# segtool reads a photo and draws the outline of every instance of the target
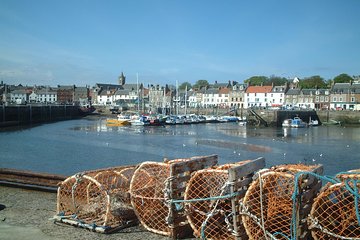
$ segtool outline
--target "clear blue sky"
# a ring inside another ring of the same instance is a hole
[[[235,0],[113,0],[0,0],[0,80],[10,84],[44,84],[54,86],[60,84],[93,85],[97,83],[115,83],[122,70],[127,77],[127,83],[136,83],[136,73],[139,73],[139,82],[163,84],[167,83],[175,85],[176,80],[180,83],[187,81],[193,83],[200,79],[222,82],[230,80],[242,81],[254,75],[292,77],[309,77],[317,74],[328,80],[342,73],[353,75],[360,75],[360,0],[304,0],[300,1],[280,0],[247,1]]]

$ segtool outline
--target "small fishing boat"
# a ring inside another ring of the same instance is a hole
[[[302,120],[302,119],[298,117],[294,117],[293,119],[285,119],[282,124],[282,127],[300,128],[303,128],[308,126],[308,124]]]
[[[146,118],[147,117],[141,116],[139,117],[133,118],[130,120],[130,124],[133,126],[142,126],[147,125]]]
[[[282,127],[291,127],[292,119],[285,119],[282,124]]]
[[[304,128],[308,126],[308,124],[298,117],[294,117],[292,120],[291,125],[292,128]]]
[[[330,120],[326,122],[322,122],[322,125],[341,125],[341,122],[336,120],[330,119]]]
[[[119,114],[116,119],[107,119],[107,123],[106,121],[107,126],[123,126],[132,124],[130,122],[130,117],[125,115],[121,115]]]

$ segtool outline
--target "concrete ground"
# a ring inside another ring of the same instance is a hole
[[[82,240],[86,239],[97,240],[119,240],[123,239],[136,240],[155,239],[160,240],[169,238],[149,232],[140,226],[127,228],[118,232],[110,234],[103,234],[94,232],[84,229],[62,224],[56,224],[51,219],[56,213],[56,194],[47,192],[36,191],[10,187],[0,186],[0,240],[49,240],[55,240],[59,239],[66,240]]]

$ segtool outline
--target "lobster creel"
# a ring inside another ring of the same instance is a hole
[[[241,210],[242,218],[246,232],[250,239],[307,239],[311,236],[307,228],[306,218],[310,211],[311,205],[316,194],[321,189],[321,181],[309,173],[321,174],[323,170],[322,165],[313,165],[311,166],[299,164],[281,165],[273,167],[271,169],[259,171],[256,176],[257,177],[251,184],[243,200],[243,205]],[[296,195],[296,199],[292,198]]]
[[[129,189],[131,179],[136,167],[132,166],[122,167],[105,169],[75,174],[62,182],[58,189],[57,198],[57,213],[54,217],[55,221],[86,228],[103,233],[107,233],[136,224],[137,219],[130,202]]]
[[[183,227],[191,229],[186,221],[186,217],[182,207],[177,207],[181,204],[172,204],[170,200],[183,199],[186,183],[189,180],[191,172],[217,164],[217,154],[212,156],[196,157],[185,159],[179,159],[163,162],[144,162],[137,168],[131,181],[130,188],[131,202],[137,216],[142,225],[148,230],[155,233],[175,238],[185,237],[180,235],[185,233]]]
[[[210,239],[238,239],[239,236],[242,239],[247,239],[245,230],[240,220],[241,219],[238,213],[239,201],[244,195],[252,179],[254,172],[265,166],[265,158],[260,158],[255,160],[247,160],[236,163],[219,166],[201,170],[194,173],[191,177],[186,188],[185,194],[187,217],[196,237],[200,237]]]
[[[360,181],[360,169],[359,169],[339,174],[335,177],[340,181],[337,183],[328,183],[314,201],[308,220],[312,235],[315,240],[342,239],[360,239],[360,201],[359,197]]]

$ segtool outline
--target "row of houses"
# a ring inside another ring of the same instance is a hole
[[[126,84],[124,75],[122,74],[119,79],[119,84],[97,84],[91,88],[89,86],[79,87],[74,85],[53,87],[45,86],[26,87],[20,86],[8,86],[2,83],[0,86],[0,98],[3,102],[20,103],[75,104],[89,104],[107,106],[114,106],[130,108],[140,108],[143,110],[155,112],[162,110],[171,111],[181,108],[221,108],[236,109],[259,108],[314,109],[319,110],[323,109],[360,110],[360,83],[336,83],[329,89],[303,89],[299,88],[296,81],[282,86],[248,86],[245,84],[232,81],[225,83],[215,83],[207,87],[196,89],[177,90],[176,87],[168,85],[163,86],[157,85],[149,85],[146,87],[142,84]]]
[[[19,86],[11,85],[7,85],[1,82],[0,87],[0,104],[13,104],[11,103],[20,104],[26,104],[30,103],[35,104],[39,103],[44,104],[89,104],[89,92],[90,90],[88,86],[83,87],[79,87],[74,85],[64,86],[59,85],[55,87],[45,86],[27,86],[17,85]]]

